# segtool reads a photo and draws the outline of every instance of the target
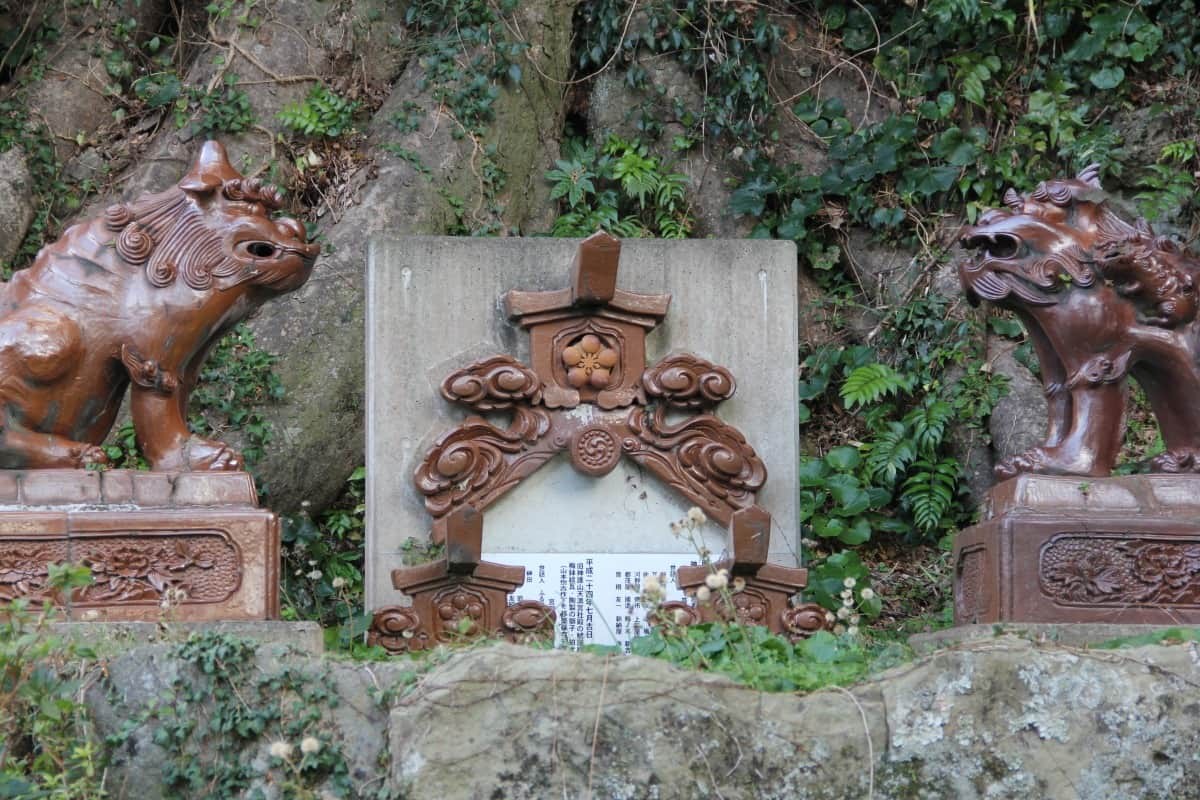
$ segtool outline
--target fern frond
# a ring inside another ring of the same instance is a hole
[[[959,480],[959,464],[955,458],[945,458],[935,463],[924,460],[916,462],[911,473],[904,483],[901,499],[911,512],[916,527],[923,533],[930,533],[939,529],[946,523],[945,516],[953,504]]]
[[[659,187],[660,179],[657,160],[651,157],[645,157],[636,150],[630,149],[618,158],[613,169],[613,177],[619,181],[623,190],[627,195],[636,197],[640,207],[645,208],[646,194],[654,195]]]
[[[887,430],[882,432],[873,440],[865,444],[862,448],[866,456],[865,460],[868,473],[873,480],[886,482],[888,486],[894,484],[897,478],[917,456],[906,427],[898,422],[890,422]]]
[[[685,239],[691,231],[691,220],[685,215],[674,216],[665,212],[660,212],[656,217],[656,224],[660,237],[666,239]]]
[[[840,391],[841,398],[849,409],[875,402],[885,396],[909,391],[913,384],[913,378],[899,373],[890,366],[880,363],[870,363],[854,369],[847,378]]]
[[[931,456],[944,439],[946,429],[954,414],[954,409],[949,403],[938,400],[914,409],[904,418],[904,423],[912,428],[912,436],[920,453],[927,457]]]
[[[657,202],[659,206],[672,211],[676,209],[677,205],[682,203],[685,197],[687,181],[686,176],[676,173],[671,173],[661,177],[656,194]]]
[[[642,238],[648,236],[649,232],[645,228],[635,217],[629,216],[620,219],[613,224],[609,230],[616,236],[620,238]]]

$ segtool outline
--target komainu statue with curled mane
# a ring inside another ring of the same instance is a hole
[[[1156,236],[1144,219],[1129,223],[1114,210],[1100,186],[1098,165],[1090,165],[1074,178],[1047,181],[1025,196],[1010,189],[1004,197],[1006,208],[990,210],[962,234],[961,243],[974,254],[959,263],[959,274],[970,301],[986,300],[1013,311],[1025,326],[1039,359],[1049,410],[1049,429],[1045,443],[998,463],[995,471],[1001,479],[1025,473],[1101,476],[1110,474],[1122,444],[1130,374],[1140,383],[1159,422],[1167,450],[1151,462],[1157,472],[1200,472],[1200,321],[1197,317],[1200,262],[1169,238]]]
[[[0,468],[77,468],[106,462],[100,445],[113,424],[128,385],[132,384],[130,407],[138,443],[154,470],[239,470],[242,458],[227,445],[193,436],[186,425],[188,398],[208,350],[223,334],[269,298],[296,289],[307,280],[320,247],[307,242],[304,227],[292,218],[272,216],[283,204],[278,190],[237,173],[220,144],[209,141],[176,188],[109,207],[103,217],[70,227],[59,241],[41,250],[32,266],[0,287]]]

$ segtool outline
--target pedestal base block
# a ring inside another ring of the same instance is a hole
[[[1200,476],[1146,475],[1099,479],[1023,475],[1000,484],[991,491],[984,521],[956,536],[954,556],[955,624],[1002,622],[1077,623],[1200,624]]]
[[[0,603],[19,598],[62,604],[71,619],[121,621],[172,619],[177,621],[260,620],[278,618],[279,522],[274,514],[258,507],[253,479],[246,473],[162,473],[127,471],[39,470],[0,473]],[[81,564],[91,568],[93,584],[73,590],[69,598],[58,597],[47,587],[50,564]]]

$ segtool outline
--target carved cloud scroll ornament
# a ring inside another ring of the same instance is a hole
[[[806,584],[806,571],[765,563],[771,517],[754,503],[768,473],[761,459],[739,431],[711,412],[737,389],[733,375],[724,368],[687,353],[674,354],[647,368],[644,337],[666,316],[671,296],[638,294],[617,288],[620,241],[602,232],[581,243],[573,268],[572,287],[548,292],[509,291],[503,300],[510,319],[530,332],[532,365],[527,366],[507,355],[495,355],[450,373],[440,386],[443,398],[479,413],[509,413],[507,426],[472,415],[437,439],[418,466],[413,479],[434,522],[432,539],[451,546],[468,524],[482,526],[482,512],[559,452],[565,452],[576,470],[591,477],[602,477],[628,456],[731,531],[734,543],[732,570],[746,581],[736,618],[769,626],[775,631],[800,636],[824,625],[824,611],[795,612],[788,602]],[[553,610],[536,602],[505,609],[499,587],[508,579],[523,584],[524,568],[481,564],[474,546],[456,561],[453,555],[438,563],[394,570],[394,587],[413,596],[413,606],[380,609],[376,615],[371,639],[392,650],[407,650],[456,637],[493,633],[520,640],[552,635]],[[748,511],[757,522],[757,541],[736,546]],[[668,406],[691,415],[678,422],[667,421]],[[581,404],[595,408],[594,414],[573,413]],[[705,579],[694,581],[680,586],[691,592]],[[703,608],[687,618],[710,619]]]

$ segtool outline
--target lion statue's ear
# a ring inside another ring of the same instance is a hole
[[[178,184],[180,188],[189,193],[201,195],[209,194],[223,185],[225,181],[242,177],[230,163],[224,146],[217,141],[209,140],[204,143],[190,170]]]
[[[1076,179],[1097,189],[1102,189],[1101,183],[1099,178],[1100,168],[1100,164],[1096,163],[1092,163],[1083,168],[1077,175]]]

